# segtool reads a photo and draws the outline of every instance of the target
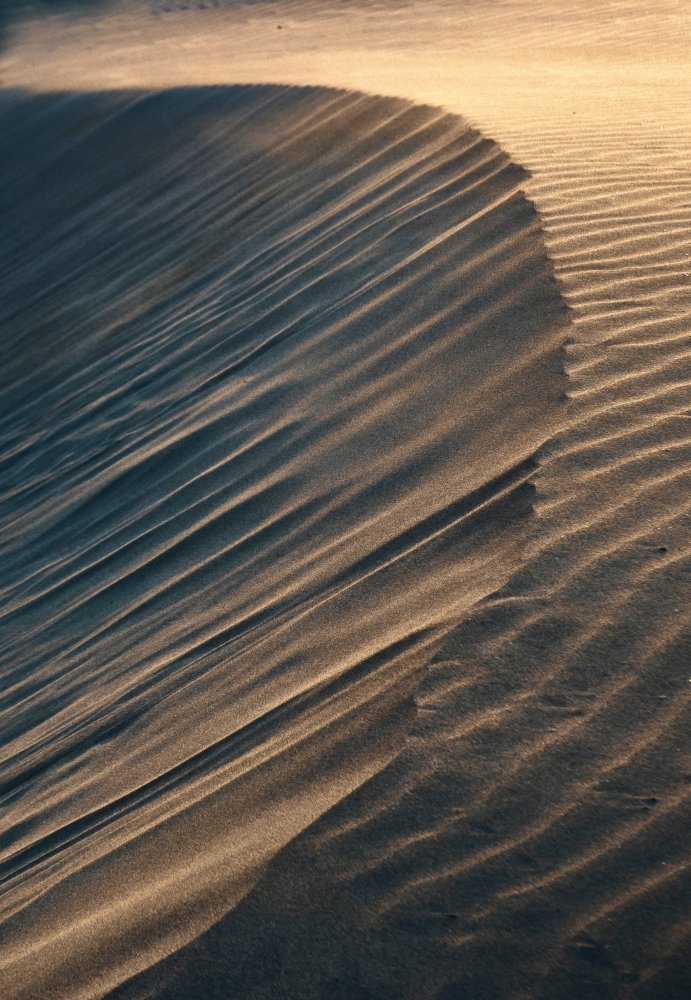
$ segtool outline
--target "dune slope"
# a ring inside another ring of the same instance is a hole
[[[567,313],[545,252],[537,213],[520,188],[526,176],[499,147],[453,115],[403,101],[334,90],[246,87],[2,96],[2,302],[6,362],[0,380],[2,611],[0,616],[2,689],[1,993],[8,998],[99,996],[200,933],[244,896],[275,851],[401,752],[415,718],[415,695],[432,655],[470,606],[499,587],[518,566],[532,525],[534,456],[560,417]]]

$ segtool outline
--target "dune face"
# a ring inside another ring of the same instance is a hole
[[[2,610],[2,865],[0,991],[4,998],[99,997],[150,965],[159,969],[154,984],[125,987],[162,994],[167,976],[154,964],[226,915],[286,842],[395,759],[407,774],[428,717],[428,664],[470,607],[518,570],[532,526],[535,455],[561,418],[567,313],[545,252],[537,212],[521,191],[526,176],[497,145],[453,115],[404,101],[335,90],[248,86],[173,90],[2,96],[2,291],[4,366],[0,379]],[[210,996],[226,988],[209,980],[178,995]]]

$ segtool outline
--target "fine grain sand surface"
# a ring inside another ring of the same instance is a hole
[[[691,8],[680,2],[467,0],[121,2],[15,19],[0,64],[0,289],[3,357],[0,390],[0,998],[9,1000],[281,998],[323,1000],[686,1000],[691,994],[691,810],[689,584],[691,241]]]

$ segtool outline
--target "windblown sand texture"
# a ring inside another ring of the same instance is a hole
[[[123,3],[100,15],[41,19],[18,25],[3,63],[0,261],[4,360],[0,381],[1,678],[0,996],[4,998],[319,998],[685,1000],[691,994],[688,536],[691,219],[688,8],[681,3],[527,2],[219,3],[211,5]]]

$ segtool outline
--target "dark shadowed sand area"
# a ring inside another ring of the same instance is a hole
[[[0,97],[0,595],[0,1000],[686,1000],[691,994],[691,809],[689,583],[691,240],[689,12],[682,3],[393,1],[120,3],[7,5]]]

